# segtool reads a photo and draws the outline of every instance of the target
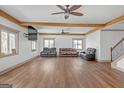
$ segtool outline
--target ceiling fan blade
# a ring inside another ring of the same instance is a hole
[[[71,12],[70,14],[77,16],[83,16],[83,14],[78,12]]]
[[[58,12],[56,13],[52,13],[51,15],[63,14],[66,12]]]
[[[70,11],[73,11],[81,7],[83,5],[73,5],[70,9]]]
[[[59,5],[55,5],[64,11],[66,12],[66,10],[63,6]]]

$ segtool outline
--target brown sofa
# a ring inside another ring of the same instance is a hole
[[[78,55],[78,53],[76,49],[70,48],[59,48],[59,56],[73,56],[77,57]]]

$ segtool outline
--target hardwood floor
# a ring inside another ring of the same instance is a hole
[[[45,57],[43,58],[39,57],[27,63],[22,66],[11,71],[1,76],[0,77],[0,83],[3,84],[13,84],[13,87],[24,87],[22,88],[30,87],[35,88],[39,87],[46,88],[79,88],[99,87],[124,87],[124,73],[117,70],[113,69],[110,67],[110,63],[101,63],[88,61],[84,61],[83,59],[76,57],[61,57],[53,58]]]

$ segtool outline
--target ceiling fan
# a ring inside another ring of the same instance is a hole
[[[51,15],[64,14],[65,14],[64,17],[66,19],[68,19],[70,14],[76,16],[83,16],[83,14],[79,12],[75,12],[75,10],[79,9],[82,5],[75,5],[71,6],[69,5],[65,5],[65,7],[61,5],[57,5],[57,7],[58,7],[62,10],[64,11],[62,12],[52,13]]]
[[[69,32],[65,32],[64,29],[62,29],[61,34],[69,34]]]

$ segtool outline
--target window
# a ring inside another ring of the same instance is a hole
[[[0,41],[1,45],[0,43],[1,47],[0,45],[0,55],[3,56],[9,55],[12,54],[16,54],[17,52],[17,39],[18,41],[17,37],[17,33],[15,32],[10,32],[2,30],[0,33],[0,38],[1,36]]]
[[[31,47],[32,51],[36,51],[36,41],[31,41]]]
[[[73,42],[73,48],[78,49],[83,49],[83,40],[81,39],[74,39]]]
[[[51,48],[55,47],[55,40],[53,39],[44,39],[44,47]]]
[[[15,34],[11,34],[10,32],[9,37],[9,53],[12,53],[12,50],[15,49],[16,49],[16,38]]]

